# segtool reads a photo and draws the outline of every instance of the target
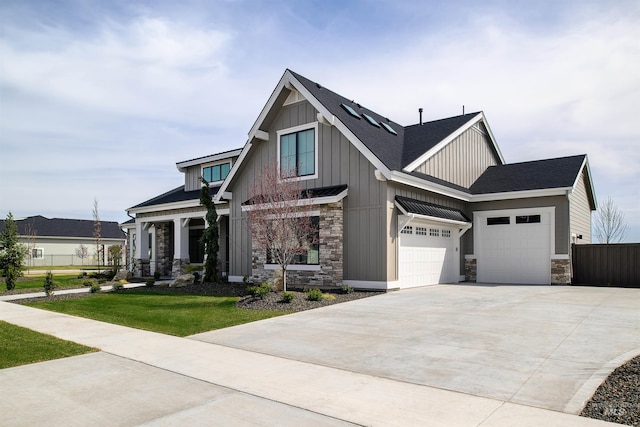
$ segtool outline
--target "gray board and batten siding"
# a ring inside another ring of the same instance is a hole
[[[343,200],[344,220],[344,280],[385,281],[387,276],[386,247],[386,183],[376,180],[374,174],[375,168],[337,128],[318,123],[318,178],[300,181],[305,189],[347,184],[348,196]],[[230,212],[230,233],[238,241],[230,242],[231,276],[242,276],[251,274],[251,239],[242,217],[241,204],[248,199],[249,188],[263,166],[277,162],[277,131],[307,124],[311,126],[316,124],[317,110],[306,100],[278,108],[278,114],[268,115],[262,127],[269,135],[269,141],[254,141],[251,149],[241,166],[242,172],[235,175],[228,188],[233,194]]]
[[[479,122],[471,127],[453,140],[425,162],[416,168],[415,171],[438,178],[465,188],[469,188],[488,167],[500,164],[499,158],[491,142],[487,131],[483,124]]]
[[[582,239],[577,239],[575,243],[580,244],[587,244],[591,243],[591,213],[588,193],[587,188],[587,182],[586,171],[583,169],[573,191],[569,197],[570,201],[570,221],[571,233],[582,237]]]

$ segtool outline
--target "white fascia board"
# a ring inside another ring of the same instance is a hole
[[[559,188],[532,190],[517,191],[498,193],[492,193],[472,195],[469,201],[472,202],[479,202],[503,200],[545,197],[563,195],[567,195],[572,189],[572,187],[563,187]]]
[[[395,206],[399,209],[402,214],[406,216],[411,217],[411,220],[416,219],[420,219],[432,222],[452,224],[462,226],[468,226],[471,222],[453,220],[414,213],[410,213],[403,209],[398,202],[395,202]]]
[[[225,179],[217,194],[213,198],[214,203],[219,203],[223,195],[227,190],[229,184],[237,172],[242,163],[244,159],[247,155],[252,146],[251,140],[248,140],[238,158],[232,167],[228,175]]]
[[[598,209],[597,208],[597,201],[594,189],[593,184],[590,168],[587,156],[585,154],[585,158],[582,165],[572,186],[572,190],[576,188],[578,182],[581,178],[583,170],[586,173],[590,191],[594,204],[594,210]]]
[[[331,114],[329,110],[312,95],[296,78],[287,71],[284,76],[288,76],[288,80],[319,113],[325,118],[332,118],[332,123],[365,157],[369,162],[373,164],[376,169],[380,170],[383,175],[388,178],[390,171],[382,162],[379,158],[372,153],[339,119]]]
[[[208,156],[190,160],[176,163],[177,169],[181,172],[185,172],[188,167],[203,164],[217,161],[227,159],[231,159],[237,156],[241,153],[242,149],[239,149],[227,152]]]
[[[136,214],[158,212],[169,210],[198,207],[201,206],[199,199],[197,200],[192,200],[177,202],[149,206],[137,208],[133,208],[126,211],[130,214]]]
[[[470,194],[435,183],[418,178],[399,171],[392,171],[390,174],[389,181],[396,182],[414,187],[429,191],[464,201],[469,201],[472,196]]]
[[[312,206],[336,203],[346,197],[348,193],[348,189],[345,190],[338,194],[339,195],[324,197],[314,198],[308,199],[298,200],[295,207],[302,206]],[[271,205],[245,205],[240,208],[244,212],[248,211],[266,209],[271,208]]]
[[[407,172],[411,172],[426,161],[433,156],[447,145],[452,141],[459,136],[468,129],[483,118],[482,113],[479,113],[444,139],[437,144],[425,153],[423,154],[404,168],[403,170]]]
[[[287,89],[289,83],[292,76],[288,69],[286,70],[276,86],[274,90],[253,125],[248,134],[249,136],[249,141],[251,141],[260,127],[264,121],[266,117],[269,112],[273,107],[277,98],[283,89]]]
[[[120,228],[127,229],[135,228],[135,222],[133,223],[126,223],[119,224]]]
[[[482,121],[484,124],[489,134],[490,139],[497,154],[501,162],[501,164],[505,164],[506,162],[498,145],[496,140],[483,112],[479,112],[482,116]]]

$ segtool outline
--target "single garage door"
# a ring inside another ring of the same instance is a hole
[[[550,284],[551,224],[551,214],[547,212],[534,211],[530,212],[520,212],[510,214],[504,211],[493,215],[476,215],[475,225],[478,233],[474,235],[475,245],[478,249],[477,254],[477,281],[483,283],[545,284]]]
[[[433,284],[457,282],[459,275],[455,270],[456,266],[455,259],[454,230],[447,227],[413,222],[402,230],[399,236],[399,273],[400,283],[403,288],[420,286]]]

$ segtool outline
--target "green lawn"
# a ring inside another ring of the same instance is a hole
[[[234,307],[238,297],[201,296],[197,295],[180,295],[158,291],[128,291],[124,293],[110,293],[93,295],[89,297],[70,300],[31,303],[30,306],[122,325],[171,335],[184,336],[227,327],[286,314],[287,312],[245,310]]]
[[[20,278],[16,284],[15,289],[33,289],[36,291],[42,291],[45,277],[44,272],[43,275],[24,277]],[[78,274],[72,275],[56,275],[54,272],[54,281],[59,287],[56,289],[70,288],[82,286],[83,280],[85,279],[77,279]],[[0,281],[0,292],[6,291],[6,287],[4,277]]]
[[[72,356],[98,351],[95,349],[60,339],[1,321],[0,322],[0,369]]]

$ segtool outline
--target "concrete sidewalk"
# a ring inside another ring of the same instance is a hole
[[[45,297],[46,295],[44,291],[42,292],[37,292],[17,294],[5,295],[0,295],[0,301],[16,301],[22,299]],[[83,288],[76,288],[70,289],[54,290],[54,295],[76,294],[81,293],[90,293],[90,287],[85,287]],[[125,289],[141,287],[147,286],[143,283],[130,283],[122,285]],[[114,287],[110,285],[106,285],[101,287],[101,291],[111,291]]]
[[[608,425],[603,422],[552,411],[420,385],[188,339],[139,330],[8,303],[0,301],[0,320],[101,349],[99,353],[8,369],[0,370],[0,395],[12,397],[0,400],[0,425],[141,425],[347,425],[351,423],[359,425],[530,426]]]

